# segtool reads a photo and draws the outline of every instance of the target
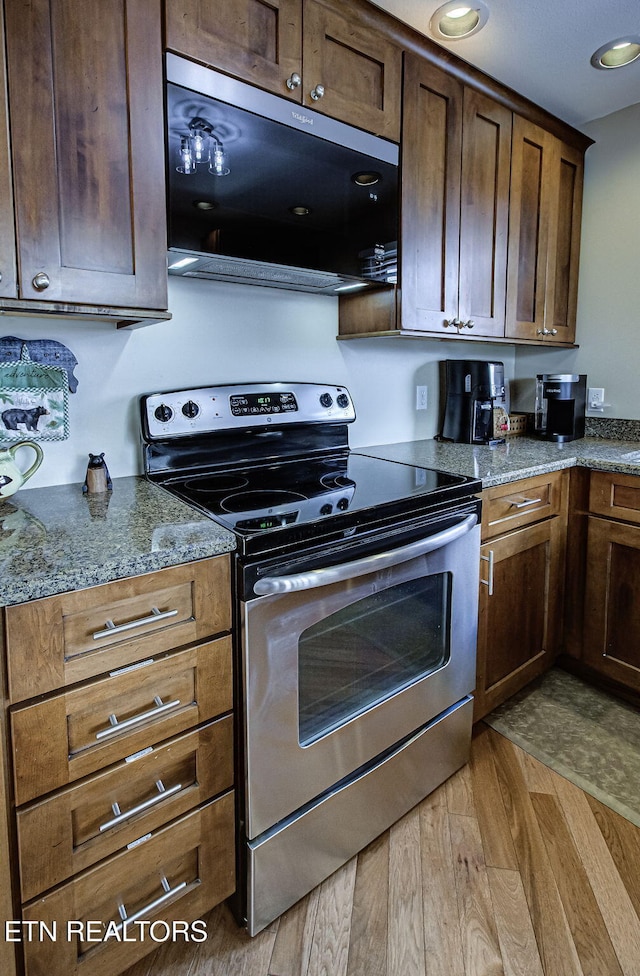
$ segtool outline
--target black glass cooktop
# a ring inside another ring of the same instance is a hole
[[[408,516],[443,503],[456,501],[480,490],[480,484],[469,478],[347,451],[335,455],[258,464],[225,471],[215,469],[171,476],[161,482],[165,488],[214,518],[244,540],[251,540],[273,534],[269,544],[281,545],[364,524],[378,518]]]

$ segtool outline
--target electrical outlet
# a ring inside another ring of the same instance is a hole
[[[604,397],[605,393],[604,388],[588,388],[588,409],[598,411],[603,411],[604,405]]]
[[[426,410],[428,402],[428,387],[425,385],[418,385],[416,388],[416,410]]]

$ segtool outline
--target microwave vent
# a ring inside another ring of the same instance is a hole
[[[322,294],[335,294],[341,289],[361,280],[328,272],[233,258],[223,255],[205,255],[177,248],[169,250],[169,273],[186,277],[219,280]],[[191,256],[193,261],[180,267],[171,267],[180,263],[179,255]]]

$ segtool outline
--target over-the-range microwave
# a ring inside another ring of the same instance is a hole
[[[387,285],[396,281],[398,226],[398,146],[394,143],[169,53],[166,62],[169,273],[327,294],[338,294],[346,290]]]

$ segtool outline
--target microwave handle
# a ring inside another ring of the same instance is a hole
[[[335,566],[317,569],[291,576],[281,577],[266,577],[256,582],[253,591],[260,596],[271,595],[320,587],[389,568],[424,554],[440,549],[466,534],[477,524],[477,515],[474,513],[465,517],[461,522],[439,533],[413,542],[401,547]]]

